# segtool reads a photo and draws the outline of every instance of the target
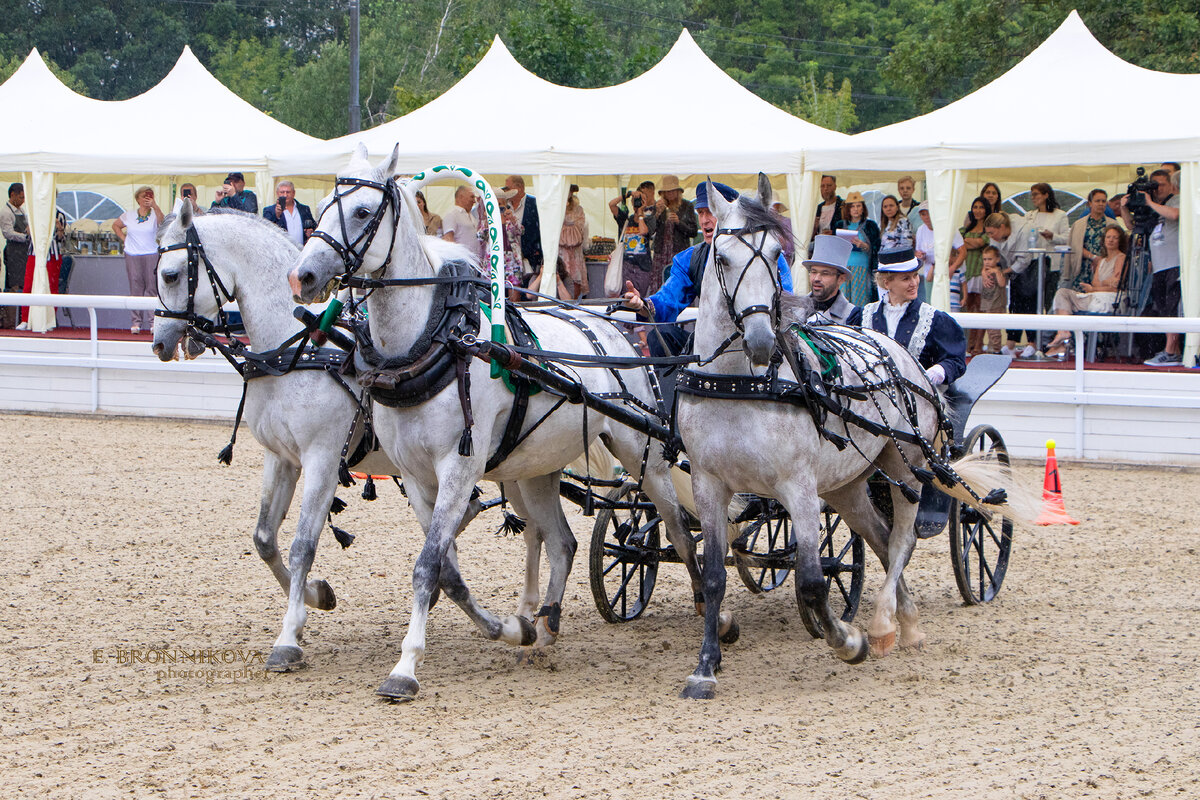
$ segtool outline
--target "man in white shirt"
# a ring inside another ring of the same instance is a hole
[[[448,241],[457,243],[465,247],[478,258],[481,254],[478,232],[478,222],[471,212],[477,199],[471,188],[465,185],[461,185],[455,190],[454,205],[443,217],[443,238]]]
[[[295,188],[291,181],[284,180],[277,183],[277,200],[275,204],[264,209],[263,216],[286,231],[293,242],[302,247],[315,229],[315,221],[308,206],[295,201]]]
[[[915,255],[920,262],[919,273],[921,277],[919,296],[923,302],[929,302],[929,288],[934,278],[935,260],[935,238],[931,223],[931,215],[926,201],[917,205],[915,209],[921,224],[916,228],[915,239]],[[961,265],[965,259],[966,253],[961,232],[955,231],[952,240],[952,254],[948,272],[952,275]]]

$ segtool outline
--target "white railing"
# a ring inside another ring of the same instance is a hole
[[[1200,332],[1200,318],[1143,318],[1112,316],[1021,315],[969,313],[953,313],[954,318],[964,327],[989,329],[1008,328],[1049,331],[1072,330],[1076,343],[1073,369],[1074,385],[1070,391],[1052,390],[1005,389],[1003,384],[988,392],[987,401],[1010,403],[1038,403],[1074,406],[1076,453],[1082,456],[1084,435],[1084,409],[1089,406],[1124,406],[1146,408],[1200,409],[1200,394],[1163,397],[1134,385],[1129,392],[1096,391],[1085,386],[1083,335],[1087,332],[1118,332],[1189,333]],[[11,353],[0,348],[0,365],[12,365],[87,368],[91,369],[92,411],[99,408],[98,378],[101,370],[171,370],[198,373],[226,373],[231,369],[224,360],[215,358],[171,363],[168,367],[157,360],[100,356],[95,309],[144,310],[158,308],[158,298],[84,295],[55,295],[0,293],[0,305],[87,308],[89,315],[89,355],[42,353]],[[694,317],[694,309],[686,309],[681,321]],[[619,313],[632,321],[634,316],[626,311]]]
[[[0,306],[33,306],[86,308],[89,316],[89,355],[85,357],[75,354],[29,353],[11,353],[0,350],[0,365],[35,366],[86,368],[91,370],[91,411],[99,410],[99,375],[101,369],[138,370],[160,370],[165,366],[156,360],[100,356],[96,309],[132,310],[153,310],[160,307],[158,299],[153,297],[130,297],[110,295],[76,295],[0,293]],[[172,364],[171,370],[204,373],[222,373],[230,370],[228,363],[223,360],[184,361]],[[236,310],[236,303],[226,307]]]

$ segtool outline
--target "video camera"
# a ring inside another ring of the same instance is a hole
[[[1135,229],[1145,229],[1153,226],[1157,213],[1147,204],[1147,194],[1151,194],[1157,190],[1157,183],[1146,175],[1144,167],[1138,167],[1136,171],[1136,178],[1127,188],[1127,207],[1133,218]]]

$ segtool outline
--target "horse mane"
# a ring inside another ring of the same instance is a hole
[[[793,324],[804,324],[815,312],[815,306],[810,294],[796,294],[784,292],[780,298],[780,328],[785,330]]]
[[[236,209],[219,208],[194,217],[193,222],[202,221],[207,218],[234,217],[252,221],[265,234],[278,237],[281,241],[285,242],[298,253],[300,249],[283,228],[261,216]]]
[[[446,241],[437,237],[421,234],[421,243],[426,253],[436,270],[451,262],[461,262],[470,266],[473,271],[481,273],[481,267],[478,257],[463,245]]]
[[[782,244],[789,240],[795,243],[794,235],[784,227],[782,218],[766,207],[757,199],[744,194],[737,198],[738,207],[745,218],[744,228],[753,229],[763,229],[775,235]]]

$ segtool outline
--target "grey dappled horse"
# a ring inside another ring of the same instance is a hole
[[[573,404],[561,404],[551,391],[530,395],[523,439],[504,460],[488,471],[487,462],[500,445],[515,397],[501,380],[491,378],[489,365],[473,358],[464,368],[470,384],[458,378],[427,399],[402,407],[375,406],[376,432],[385,450],[402,472],[409,496],[427,537],[414,568],[412,612],[400,659],[377,693],[396,700],[414,699],[420,689],[415,673],[425,654],[429,598],[438,586],[461,608],[488,638],[516,645],[551,645],[559,632],[561,602],[577,544],[559,504],[559,473],[598,436],[636,479],[641,474],[643,455],[647,457],[644,487],[663,517],[669,537],[687,564],[696,591],[700,583],[694,543],[684,526],[661,448],[639,433],[592,412]],[[378,169],[368,163],[365,148],[360,146],[339,181],[335,196],[327,200],[313,238],[306,245],[291,278],[296,296],[306,302],[320,295],[326,285],[348,273],[387,280],[426,280],[478,274],[429,254],[415,220],[411,195],[391,182],[400,148]],[[526,617],[533,607],[520,608],[517,615],[500,617],[479,605],[459,572],[453,532],[479,479],[501,482],[516,511],[528,521],[525,536],[544,541],[551,567],[546,595],[532,626]],[[437,322],[445,309],[434,306],[446,283],[375,287],[366,299],[374,348],[393,363],[416,364],[429,341],[438,339]],[[573,312],[575,322],[538,312],[524,315],[541,345],[548,350],[594,355],[585,327],[610,355],[635,356],[635,350],[612,324]],[[608,369],[575,367],[570,369],[591,393],[620,393],[624,389]],[[655,399],[645,369],[623,371],[627,390],[652,407]],[[470,385],[471,448],[464,447],[464,405],[458,387]]]
[[[902,576],[914,546],[917,505],[892,485],[893,520],[890,528],[868,497],[867,480],[877,468],[901,480],[913,482],[905,462],[924,468],[927,460],[919,447],[865,432],[830,415],[827,426],[836,434],[853,439],[854,445],[841,450],[821,436],[807,408],[769,400],[713,398],[684,393],[681,388],[677,406],[677,426],[689,458],[696,506],[704,534],[703,580],[706,617],[699,663],[684,689],[684,697],[712,698],[721,657],[717,623],[725,588],[726,510],[735,491],[778,499],[789,512],[796,541],[795,577],[803,609],[839,658],[859,664],[869,654],[886,655],[895,644],[897,619],[901,647],[919,647],[925,638],[918,625],[917,608]],[[772,358],[780,332],[789,322],[806,320],[809,311],[799,307],[781,315],[781,307],[802,306],[805,299],[782,296],[776,265],[783,233],[776,218],[767,211],[772,188],[760,174],[757,199],[744,196],[728,202],[710,184],[708,194],[718,225],[703,278],[695,336],[695,353],[711,357],[725,341],[742,341],[693,371],[703,375],[762,375]],[[818,550],[822,497],[870,544],[887,571],[868,629],[869,640],[830,611]],[[868,336],[896,364],[902,377],[932,392],[922,368],[898,342],[866,329],[856,336]],[[881,360],[860,350],[840,357],[842,378],[849,384],[889,380]],[[849,407],[865,419],[912,431],[896,403],[853,400]],[[938,415],[931,402],[914,394],[919,432],[931,443],[938,433]],[[955,462],[960,474],[974,483],[999,476],[981,466],[969,477],[970,465]],[[978,508],[978,501],[962,488],[938,486]],[[796,380],[784,360],[779,377]]]
[[[327,610],[336,607],[335,593],[325,580],[308,578],[320,536],[336,491],[339,459],[354,420],[361,391],[352,381],[342,386],[321,370],[305,369],[251,379],[246,387],[245,419],[250,431],[265,450],[260,511],[254,534],[255,547],[289,597],[283,625],[267,663],[268,670],[286,671],[304,663],[299,641],[307,618],[306,605]],[[195,232],[222,287],[237,300],[252,351],[262,353],[277,348],[300,329],[286,276],[301,251],[280,228],[258,217],[234,211],[193,217],[187,202],[179,216],[166,222],[158,235],[161,248],[183,243],[190,227]],[[182,312],[189,307],[188,253],[181,249],[162,253],[157,270],[159,296],[167,311]],[[161,360],[198,356],[205,349],[188,336],[186,319],[156,317],[152,348]],[[276,538],[302,472],[305,480],[300,513],[286,566],[280,554]],[[219,302],[202,262],[198,264],[192,303],[195,315],[216,321]],[[374,474],[396,474],[395,468],[380,454],[372,454],[358,467]],[[352,447],[363,433],[360,421]]]

